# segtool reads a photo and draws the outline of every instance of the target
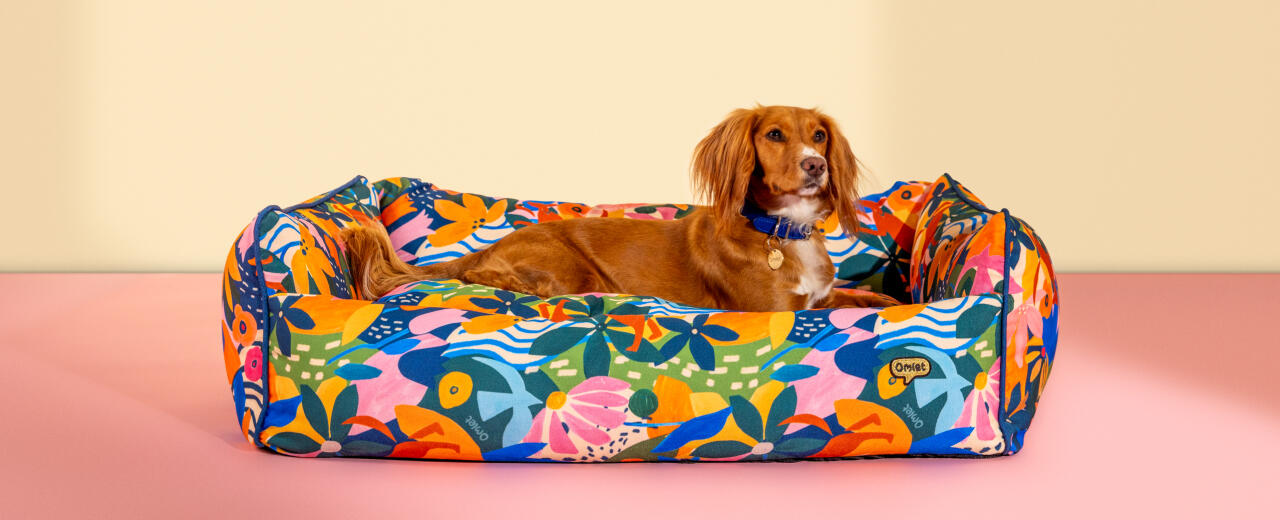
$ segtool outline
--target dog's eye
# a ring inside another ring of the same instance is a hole
[[[826,138],[826,132],[819,130],[814,135],[812,140],[816,143],[822,143]]]
[[[773,129],[766,134],[766,138],[772,141],[780,142],[784,140],[783,134],[777,129]]]

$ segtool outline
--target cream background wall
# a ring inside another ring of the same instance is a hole
[[[8,237],[0,247],[0,271],[219,271],[231,240],[261,206],[297,202],[353,177],[418,176],[455,189],[496,195],[591,202],[691,201],[686,169],[694,143],[730,109],[755,103],[819,106],[839,120],[869,172],[863,191],[882,189],[896,179],[931,179],[948,170],[995,207],[1006,207],[1031,222],[1046,239],[1060,271],[1280,271],[1280,241],[1266,236],[1280,190],[1280,3],[1265,1],[1187,2],[1084,1],[1067,4],[1000,2],[647,2],[628,5],[596,2],[180,2],[174,1],[0,2],[0,159]]]

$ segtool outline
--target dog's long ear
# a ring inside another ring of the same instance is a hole
[[[691,168],[695,190],[709,203],[717,219],[717,227],[723,230],[737,219],[746,199],[751,177],[756,165],[756,155],[753,139],[753,133],[759,116],[756,110],[738,109],[733,112],[710,132],[696,147]]]
[[[857,161],[847,140],[832,119],[825,115],[820,115],[820,120],[827,130],[829,137],[826,157],[830,179],[828,186],[828,197],[847,235],[853,239],[857,230],[858,195],[857,191],[858,173]]]

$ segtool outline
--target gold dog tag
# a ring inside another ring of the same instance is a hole
[[[767,259],[769,267],[773,270],[778,270],[783,263],[784,257],[781,251],[776,248],[771,248]]]

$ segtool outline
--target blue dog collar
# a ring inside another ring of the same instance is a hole
[[[800,225],[791,219],[779,216],[769,215],[754,205],[748,204],[742,208],[741,214],[748,219],[752,226],[757,230],[768,235],[788,240],[803,240],[811,237],[813,230],[813,225]]]

